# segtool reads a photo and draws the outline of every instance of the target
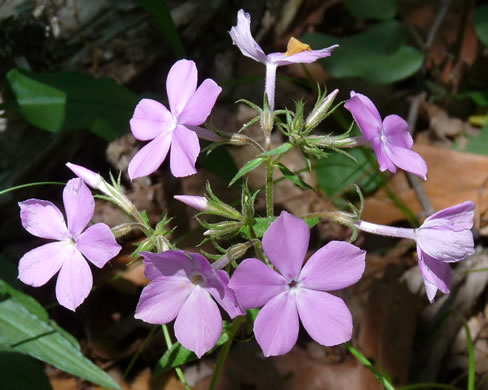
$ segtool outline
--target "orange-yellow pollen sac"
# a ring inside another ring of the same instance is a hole
[[[191,282],[195,285],[201,285],[203,281],[203,277],[200,275],[196,274],[191,277]]]
[[[285,56],[289,56],[305,51],[312,51],[311,47],[308,44],[304,43],[293,37],[291,37],[287,45],[287,50],[284,54]]]

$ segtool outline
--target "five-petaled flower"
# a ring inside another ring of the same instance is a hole
[[[219,338],[222,331],[222,318],[218,307],[214,300],[221,305],[231,318],[244,314],[236,299],[234,292],[228,286],[229,278],[226,272],[222,270],[214,270],[203,255],[176,250],[169,250],[158,254],[147,252],[140,253],[144,259],[146,277],[152,281],[143,290],[136,311],[135,317],[151,324],[167,324],[176,318],[174,327],[176,339],[186,348],[192,351],[199,357],[214,347]]]
[[[36,287],[44,285],[59,271],[56,287],[56,296],[59,303],[63,306],[74,311],[87,297],[92,287],[93,280],[91,270],[85,258],[97,267],[102,268],[107,262],[118,254],[121,248],[117,243],[109,227],[103,223],[97,223],[85,229],[94,214],[95,203],[91,192],[81,179],[72,179],[66,185],[63,192],[63,198],[67,219],[67,227],[62,213],[54,204],[48,201],[36,199],[30,199],[19,203],[22,225],[27,231],[35,236],[56,241],[38,247],[24,254],[19,263],[19,279],[26,284]]]
[[[278,272],[273,270],[257,259],[246,259],[239,265],[231,279],[229,286],[234,290],[241,305],[244,309],[263,307],[256,318],[254,329],[256,339],[266,356],[286,354],[296,344],[299,330],[299,318],[310,336],[317,342],[326,346],[333,346],[349,340],[352,335],[352,315],[343,300],[326,292],[341,289],[351,285],[359,280],[365,268],[365,252],[353,245],[345,242],[332,241],[314,253],[302,268],[309,242],[310,232],[306,222],[286,212],[282,212],[279,218],[270,225],[263,237],[263,248],[266,255]]]
[[[427,166],[422,157],[411,149],[413,145],[413,140],[408,130],[408,124],[404,119],[397,115],[389,115],[382,121],[380,114],[374,104],[367,96],[351,91],[351,98],[345,103],[344,107],[351,112],[364,137],[372,146],[376,154],[380,170],[383,171],[388,170],[396,174],[397,167],[421,177],[426,181],[427,170]]]
[[[474,253],[474,243],[472,231],[475,205],[473,201],[467,201],[442,210],[428,217],[418,229],[402,228],[380,225],[360,220],[356,225],[360,230],[376,234],[395,237],[412,239],[416,241],[419,265],[424,282],[426,293],[430,302],[434,301],[437,289],[448,295],[452,276],[449,263],[462,260]]]
[[[197,71],[195,63],[189,60],[179,60],[172,66],[167,77],[166,86],[170,110],[160,103],[151,99],[143,99],[138,103],[130,123],[131,130],[135,138],[142,141],[152,140],[138,152],[129,163],[128,172],[131,179],[149,175],[156,171],[164,160],[171,146],[170,161],[171,173],[178,178],[196,173],[195,164],[200,148],[197,131],[205,132],[205,130],[197,127],[205,122],[213,107],[221,89],[212,79],[205,79],[197,90]]]
[[[266,55],[262,49],[252,36],[250,27],[251,23],[251,16],[242,9],[238,11],[237,20],[237,25],[232,27],[229,32],[234,44],[238,46],[242,54],[266,65],[266,80],[265,91],[267,95],[271,111],[274,109],[274,97],[276,77],[276,67],[297,63],[310,63],[322,58],[330,56],[333,49],[339,46],[335,45],[319,50],[312,50],[308,45],[304,44],[293,38],[290,41],[287,52],[277,52]]]

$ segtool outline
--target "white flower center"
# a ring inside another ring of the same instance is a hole
[[[169,125],[169,131],[174,131],[176,127],[178,124],[178,118],[176,116],[172,115],[172,119]]]

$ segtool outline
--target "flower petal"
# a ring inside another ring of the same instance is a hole
[[[296,302],[300,320],[310,336],[318,343],[327,346],[334,346],[345,342],[351,339],[353,327],[352,316],[348,308],[342,299],[333,295],[320,291],[310,290],[303,288],[298,291],[296,295]]]
[[[218,97],[222,90],[223,89],[210,79],[205,79],[190,99],[177,119],[180,124],[197,126],[202,124],[205,122],[213,108]]]
[[[229,287],[229,277],[226,271],[220,270],[216,272],[219,279],[222,284],[223,288],[223,294],[219,294],[217,289],[206,289],[212,296],[215,300],[228,314],[232,319],[240,315],[246,314],[239,304],[236,297],[234,290]]]
[[[56,285],[56,296],[59,303],[63,306],[73,311],[82,303],[89,294],[93,283],[92,273],[88,264],[79,251],[73,246],[71,246],[71,254],[69,259],[66,259],[63,264],[59,273]]]
[[[166,85],[167,92],[170,108],[173,115],[178,117],[179,115],[184,109],[186,105],[195,92],[197,85],[197,69],[195,63],[190,60],[183,59],[176,62],[171,68],[167,76]]]
[[[195,165],[197,157],[200,152],[200,146],[198,138],[195,132],[192,131],[181,125],[178,125],[174,132],[174,136],[171,148],[170,161],[170,166],[172,174],[176,177],[185,177],[196,173]]]
[[[286,290],[288,284],[286,279],[259,260],[250,258],[241,262],[230,279],[229,287],[234,290],[240,305],[245,309],[261,307],[272,298]]]
[[[29,233],[35,236],[48,239],[62,240],[68,237],[69,233],[64,221],[63,213],[51,202],[37,199],[30,199],[19,203],[20,210],[20,214],[22,225]]]
[[[310,231],[308,225],[301,219],[285,211],[283,211],[278,218],[269,227],[264,234],[263,239],[263,248],[266,255],[272,263],[284,277],[291,281],[297,278],[303,263],[308,247],[310,235]]]
[[[93,196],[85,183],[79,177],[68,181],[63,191],[63,201],[67,217],[68,229],[71,234],[76,238],[88,224],[94,215],[95,203]]]
[[[208,204],[208,202],[206,198],[201,196],[179,195],[174,195],[174,199],[175,199],[191,207],[197,209],[195,210],[203,211],[207,210]]]
[[[161,277],[166,277],[177,276],[189,279],[192,274],[195,270],[193,263],[184,251],[178,250],[169,250],[161,253],[143,252],[140,253],[144,260],[145,272],[145,276],[150,280],[154,280]],[[188,253],[190,256],[194,254]]]
[[[471,201],[467,201],[460,204],[439,211],[427,218],[422,226],[427,227],[441,226],[440,222],[442,221],[442,226],[445,226],[454,231],[458,231],[472,228],[473,224],[475,205],[475,203]]]
[[[474,253],[474,244],[473,235],[470,230],[454,231],[446,229],[438,229],[421,226],[415,233],[418,246],[422,249],[423,252],[439,261],[448,262],[453,262],[462,260]]]
[[[142,141],[152,140],[162,133],[163,133],[174,128],[173,120],[173,116],[169,110],[162,104],[155,100],[149,99],[142,99],[137,105],[130,122],[131,131],[135,138]]]
[[[424,285],[426,293],[427,296],[430,303],[433,303],[438,289],[435,284],[433,284],[424,279]]]
[[[449,287],[451,282],[452,276],[451,270],[449,264],[439,261],[431,257],[424,252],[422,250],[418,245],[417,250],[419,258],[419,265],[422,276],[426,282],[430,283],[434,285],[445,294],[449,294]],[[428,293],[432,293],[433,288],[429,288]],[[429,299],[432,303],[433,299],[429,296]]]
[[[413,140],[409,132],[408,123],[404,119],[397,115],[390,115],[384,118],[383,125],[384,133],[390,143],[393,145],[408,149],[411,149],[413,145]]]
[[[233,41],[234,45],[238,46],[242,54],[266,65],[267,59],[265,54],[259,45],[254,39],[251,33],[251,19],[250,15],[242,10],[238,10],[237,25],[232,27],[229,33]]]
[[[192,283],[187,278],[186,280],[179,277],[163,277],[151,282],[143,289],[136,309],[135,318],[140,319],[148,323],[155,324],[165,324],[170,322],[175,319],[186,300],[191,293],[194,287]]]
[[[19,274],[18,278],[25,284],[35,287],[41,286],[48,282],[60,269],[64,261],[68,261],[71,254],[71,245],[66,242],[52,242],[36,248],[24,254],[19,263]]]
[[[373,148],[375,152],[381,173],[387,170],[393,173],[396,173],[397,169],[386,153],[384,144],[381,142],[380,138],[376,138],[372,143]]]
[[[333,50],[340,46],[338,45],[332,45],[330,47],[318,50],[303,51],[292,55],[285,55],[285,53],[272,53],[267,56],[268,60],[277,65],[280,66],[298,63],[311,63],[316,61],[316,60],[330,56]]]
[[[298,313],[297,311],[295,294],[291,294],[287,291],[273,298],[262,308],[258,315],[254,324],[254,333],[257,341],[266,357],[270,356],[283,355],[290,351],[296,343],[298,337],[299,327]]]
[[[178,315],[174,325],[175,335],[179,342],[186,348],[194,352],[199,358],[204,354],[214,347],[220,336],[222,331],[222,319],[218,307],[206,290],[198,286],[196,286],[183,305]]]
[[[367,96],[351,91],[351,98],[345,103],[344,107],[349,110],[364,136],[371,142],[377,137],[379,137],[381,133],[382,125],[381,117],[375,105]]]
[[[111,229],[105,223],[98,223],[91,226],[82,233],[76,240],[76,246],[83,255],[98,268],[102,268],[108,261],[116,256],[121,251],[121,246],[116,241]]]
[[[165,159],[169,149],[173,135],[173,132],[169,132],[160,135],[147,144],[137,152],[130,162],[128,169],[129,177],[133,180],[136,178],[150,175],[158,169]]]
[[[365,256],[366,252],[349,243],[341,241],[332,241],[313,254],[304,266],[300,274],[299,280],[302,284],[304,288],[316,290],[331,291],[341,289],[349,286],[357,282],[361,277],[365,268]]]
[[[412,150],[396,146],[386,143],[385,148],[386,153],[392,162],[398,167],[408,172],[410,172],[426,180],[427,170],[427,166],[423,158],[417,153]]]

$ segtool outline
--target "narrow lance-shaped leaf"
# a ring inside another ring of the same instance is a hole
[[[230,182],[228,186],[230,187],[233,184],[242,177],[248,173],[252,171],[262,164],[265,160],[264,158],[260,157],[258,157],[246,163],[238,172]]]
[[[289,169],[284,165],[282,163],[278,163],[276,164],[284,176],[293,183],[300,188],[305,189],[309,189],[313,191],[315,191],[313,187],[312,187],[304,181],[303,180],[299,175]]]

